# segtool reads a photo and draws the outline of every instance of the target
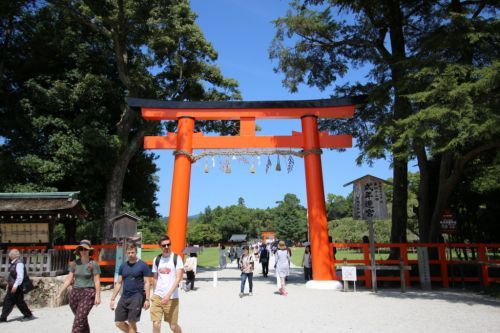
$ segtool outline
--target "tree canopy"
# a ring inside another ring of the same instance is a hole
[[[279,60],[275,71],[284,73],[283,85],[293,92],[303,84],[331,91],[333,95],[366,95],[366,103],[359,106],[352,120],[329,120],[321,122],[321,127],[332,132],[353,133],[361,153],[357,161],[391,157],[394,174],[391,242],[406,242],[408,193],[407,160],[417,157],[420,174],[418,200],[418,213],[420,238],[425,241],[437,241],[439,237],[438,223],[444,209],[450,205],[450,196],[460,180],[466,165],[488,150],[498,150],[498,44],[499,38],[498,3],[489,1],[395,1],[391,0],[369,1],[293,0],[285,17],[275,20],[276,34],[270,49],[270,57]],[[365,66],[370,70],[365,82],[350,82],[342,86],[333,87],[337,79],[349,74],[349,70]],[[437,184],[432,184],[431,173],[441,174]]]
[[[105,241],[111,239],[111,218],[117,215],[125,203],[133,204],[136,209],[152,217],[156,215],[155,196],[157,189],[155,156],[142,150],[142,139],[145,134],[158,134],[164,129],[174,130],[175,123],[146,122],[124,102],[126,96],[179,100],[220,100],[240,98],[236,81],[223,76],[216,62],[218,55],[195,22],[196,16],[190,9],[188,1],[150,1],[144,2],[116,0],[97,1],[83,0],[53,1],[11,1],[1,13],[0,94],[0,137],[4,138],[1,146],[0,191],[81,190],[82,199],[90,213],[90,220],[96,220],[93,237],[100,238]],[[198,122],[196,127],[228,134],[238,131],[233,122]]]

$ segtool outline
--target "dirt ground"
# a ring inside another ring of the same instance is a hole
[[[242,298],[238,297],[240,282],[239,273],[234,264],[223,270],[198,272],[195,291],[180,292],[180,314],[179,323],[185,333],[196,332],[312,332],[316,333],[347,332],[475,332],[500,332],[500,302],[477,294],[450,290],[426,291],[411,289],[404,293],[397,290],[381,290],[376,294],[359,287],[357,292],[345,292],[305,289],[300,268],[294,268],[287,287],[289,296],[282,296],[277,293],[276,279],[272,268],[268,278],[263,278],[259,266],[255,272],[253,296],[246,295]],[[0,333],[41,332],[70,332],[73,319],[73,315],[68,306],[55,308],[34,309],[36,320],[20,322],[21,314],[17,309],[11,314],[7,323],[0,323]],[[92,309],[89,319],[92,332],[120,332],[114,325],[114,313],[109,309],[110,291],[103,291],[102,296],[102,304]],[[139,332],[152,332],[152,327],[149,311],[144,311],[138,326]],[[166,323],[162,327],[162,332],[171,332]],[[217,273],[217,287],[213,281],[214,273]]]

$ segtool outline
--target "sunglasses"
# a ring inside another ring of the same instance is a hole
[[[165,244],[161,244],[161,247],[165,248],[170,247],[171,243],[163,243]]]

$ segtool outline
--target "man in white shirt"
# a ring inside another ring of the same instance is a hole
[[[172,331],[176,333],[182,333],[181,327],[178,325],[179,299],[178,287],[183,277],[183,264],[182,257],[171,252],[171,242],[169,237],[165,235],[161,237],[159,241],[162,251],[162,255],[155,258],[152,269],[153,275],[153,295],[151,309],[151,319],[153,322],[153,333],[160,333],[162,316],[169,324]]]
[[[25,275],[26,277],[24,263],[20,257],[20,253],[16,248],[9,251],[9,259],[11,260],[8,272],[7,281],[7,293],[4,300],[2,311],[0,318],[0,322],[6,322],[8,316],[13,309],[15,304],[23,314],[24,316],[22,320],[30,320],[35,318],[30,310],[24,300],[23,283]]]

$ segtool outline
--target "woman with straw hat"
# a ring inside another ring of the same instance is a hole
[[[86,333],[90,332],[90,327],[88,321],[88,316],[93,306],[100,304],[100,277],[101,271],[99,266],[91,257],[93,250],[90,240],[82,240],[74,252],[80,258],[70,265],[68,276],[58,293],[55,301],[59,304],[63,291],[74,281],[70,296],[69,304],[71,309],[75,316],[72,329],[72,333]]]
[[[276,273],[280,280],[281,284],[281,288],[279,289],[279,293],[284,296],[288,295],[288,294],[285,288],[286,277],[289,275],[290,256],[285,243],[282,239],[278,244],[278,248],[275,255],[276,265]]]

